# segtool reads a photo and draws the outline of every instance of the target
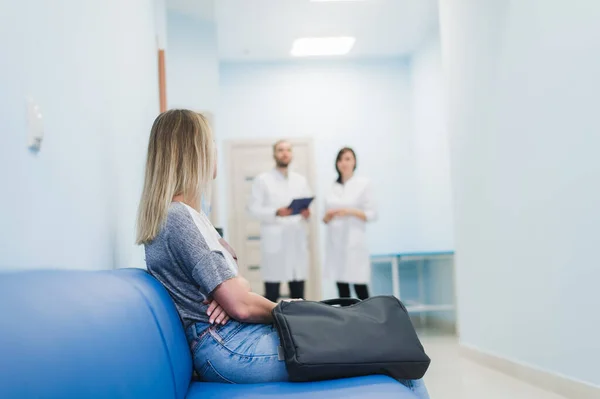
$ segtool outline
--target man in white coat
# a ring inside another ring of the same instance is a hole
[[[249,212],[261,221],[261,239],[262,275],[265,282],[265,297],[274,302],[280,298],[280,283],[288,281],[291,298],[304,298],[304,285],[307,275],[309,259],[307,235],[307,220],[310,216],[310,212],[307,208],[297,215],[292,215],[292,210],[288,208],[293,199],[311,197],[312,193],[305,177],[288,169],[293,157],[291,144],[283,139],[273,145],[273,155],[276,163],[275,168],[256,177],[253,183],[252,192],[248,207]]]

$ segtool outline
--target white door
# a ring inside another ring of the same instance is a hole
[[[254,292],[264,294],[264,283],[261,276],[260,223],[249,215],[246,207],[251,193],[251,189],[254,178],[259,174],[274,168],[273,150],[272,146],[275,141],[253,140],[228,142],[225,161],[228,166],[229,212],[228,234],[232,247],[237,251],[240,272],[250,283]],[[319,300],[321,296],[321,278],[318,253],[318,215],[315,205],[311,205],[312,215],[309,225],[309,239],[310,263],[305,295],[306,299]],[[306,177],[314,193],[316,189],[315,185],[313,146],[311,140],[296,139],[289,142],[292,144],[293,160],[289,168]],[[288,289],[287,284],[281,284],[281,296],[288,296]]]

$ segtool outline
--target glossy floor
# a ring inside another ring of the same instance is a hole
[[[424,332],[421,338],[426,350],[432,359],[432,364],[425,377],[425,381],[432,399],[565,399],[566,397],[546,391],[522,381],[481,365],[473,361],[460,356],[457,337],[446,336]]]

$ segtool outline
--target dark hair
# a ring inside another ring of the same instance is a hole
[[[337,164],[341,159],[344,154],[348,152],[352,153],[353,156],[355,161],[354,169],[352,170],[356,170],[357,162],[356,155],[353,149],[349,147],[343,147],[338,153],[336,158],[335,167],[338,174],[338,179],[335,181],[338,183],[343,184],[342,180],[342,176],[340,171],[338,168]]]

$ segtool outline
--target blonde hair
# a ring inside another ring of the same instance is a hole
[[[150,242],[158,235],[166,220],[169,206],[174,195],[181,195],[199,211],[202,195],[210,199],[210,188],[214,173],[216,155],[212,132],[204,116],[189,110],[170,110],[158,115],[153,124],[149,140],[144,186],[138,212],[136,244],[144,244]]]

